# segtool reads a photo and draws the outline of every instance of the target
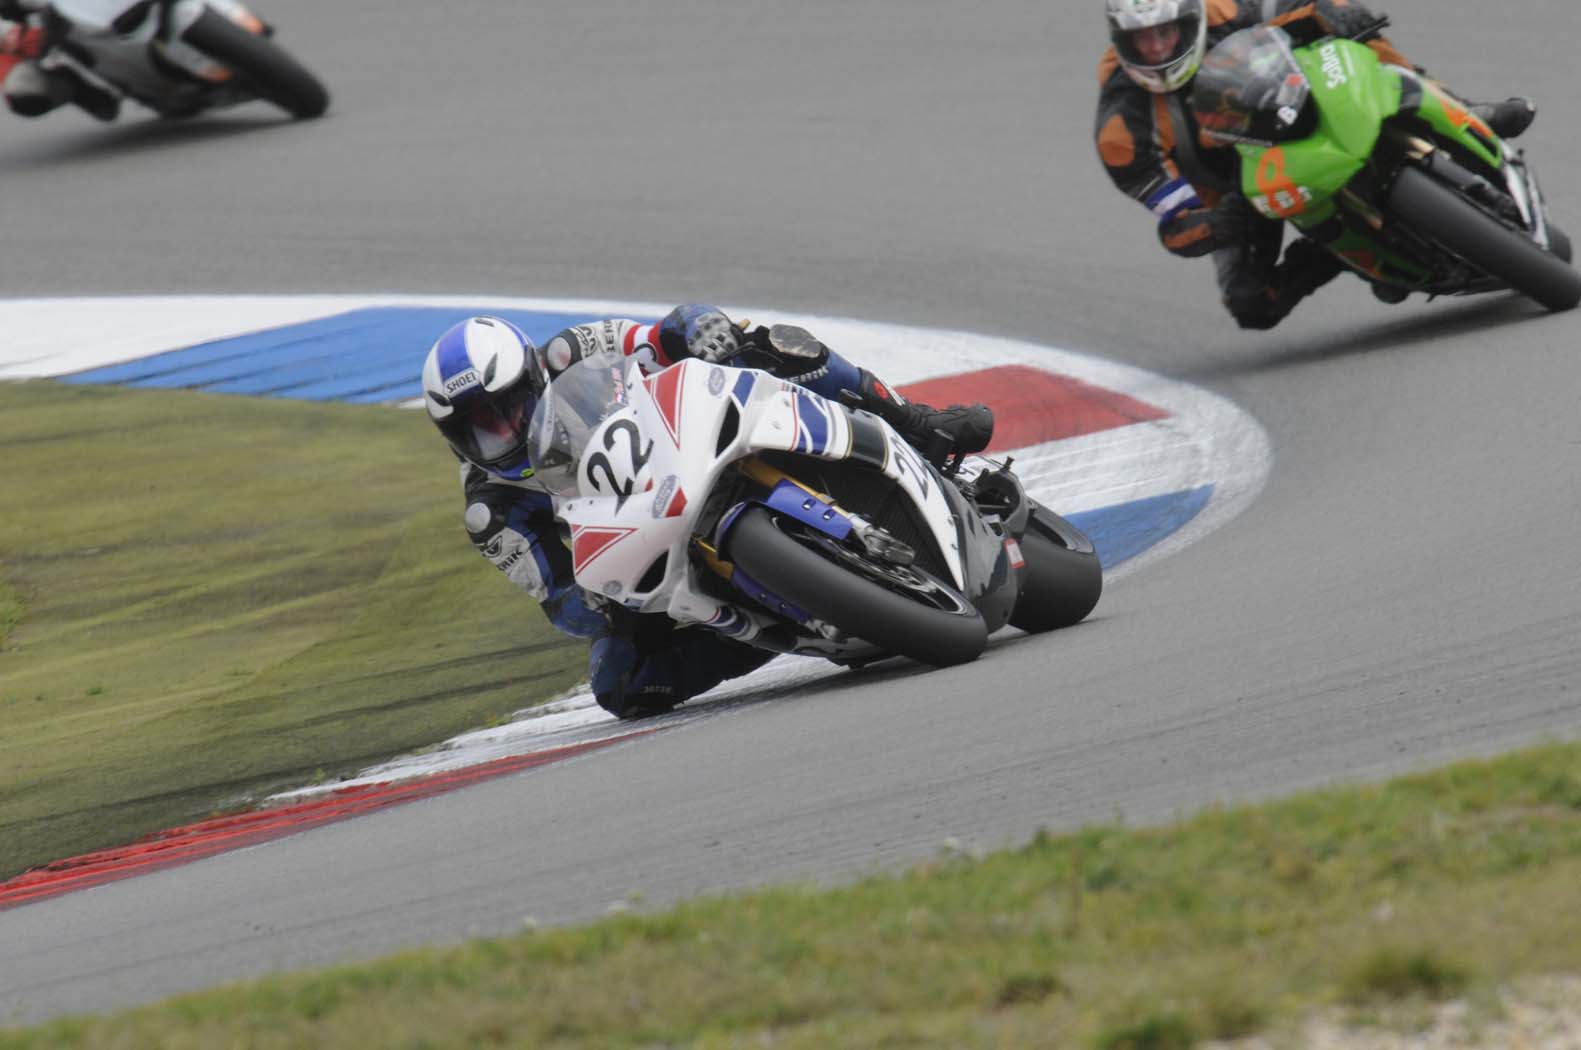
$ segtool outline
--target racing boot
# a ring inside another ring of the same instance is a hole
[[[1404,302],[1409,298],[1410,293],[1406,288],[1375,282],[1370,285],[1374,298],[1383,303],[1390,305],[1397,305]]]
[[[943,431],[953,443],[954,451],[963,454],[979,452],[987,447],[992,437],[994,426],[993,412],[984,404],[954,405],[939,410],[919,402],[909,402],[867,370],[861,368],[857,407],[876,414],[893,428],[909,443],[921,450],[928,450],[935,431]]]
[[[1471,104],[1468,108],[1500,138],[1507,140],[1516,138],[1529,128],[1535,119],[1537,110],[1534,102],[1530,98],[1517,96],[1501,102]]]

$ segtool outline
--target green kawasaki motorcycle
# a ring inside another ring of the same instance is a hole
[[[1455,296],[1512,288],[1556,312],[1581,303],[1581,275],[1572,268],[1570,239],[1549,221],[1536,177],[1521,151],[1509,148],[1472,112],[1435,83],[1411,71],[1382,63],[1373,51],[1355,39],[1325,38],[1298,47],[1283,29],[1261,25],[1229,36],[1208,53],[1196,78],[1190,102],[1206,143],[1234,146],[1240,157],[1242,192],[1263,215],[1289,221],[1377,287],[1382,298],[1403,298],[1410,292]],[[1386,23],[1379,22],[1364,37],[1378,33]]]

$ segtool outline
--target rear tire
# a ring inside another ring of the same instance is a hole
[[[1102,571],[1098,556],[1091,550],[1074,549],[1045,534],[1039,521],[1034,518],[1018,541],[1026,564],[1020,571],[1021,579],[1016,608],[1009,621],[1011,625],[1029,633],[1037,633],[1074,625],[1084,619],[1096,605],[1102,593]]]
[[[1388,196],[1389,209],[1422,234],[1428,236],[1478,268],[1553,311],[1569,310],[1581,302],[1581,276],[1555,253],[1551,254],[1519,231],[1506,226],[1421,169],[1408,166],[1401,170]]]
[[[184,34],[183,41],[229,68],[260,96],[300,119],[320,117],[329,107],[328,91],[317,77],[271,40],[251,33],[213,11],[205,11]]]
[[[977,658],[987,646],[987,628],[979,612],[956,593],[963,608],[951,610],[931,607],[853,572],[782,531],[772,513],[761,506],[746,509],[731,528],[728,539],[728,559],[774,594],[820,620],[897,655],[940,667],[968,662]]]

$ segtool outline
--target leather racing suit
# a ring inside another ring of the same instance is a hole
[[[1213,254],[1223,303],[1243,328],[1268,329],[1283,319],[1298,302],[1342,271],[1342,264],[1316,243],[1298,239],[1279,261],[1284,222],[1259,215],[1239,192],[1239,155],[1232,149],[1204,147],[1188,103],[1189,87],[1167,94],[1153,94],[1129,79],[1113,46],[1100,63],[1096,142],[1100,157],[1115,186],[1155,213],[1160,241],[1168,251],[1187,258]],[[1208,49],[1235,31],[1266,23],[1285,27],[1297,36],[1350,35],[1372,24],[1376,17],[1357,0],[1207,0]],[[1410,68],[1409,60],[1381,36],[1368,43],[1384,62]]]

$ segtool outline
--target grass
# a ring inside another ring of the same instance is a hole
[[[585,668],[583,648],[551,630],[535,605],[475,555],[460,523],[462,503],[454,462],[421,414],[371,406],[323,405],[178,392],[36,384],[0,384],[0,452],[6,475],[0,506],[0,879],[47,860],[133,840],[145,833],[235,807],[273,788],[331,777],[484,723],[573,685]]]
[[[1092,827],[977,860],[955,855],[907,872],[832,890],[787,888],[695,901],[658,914],[627,914],[586,927],[544,930],[220,989],[118,1015],[0,1033],[0,1048],[364,1047],[1087,1047],[1105,1050],[1170,1050],[1266,1030],[1321,1007],[1376,1012],[1489,989],[1523,975],[1581,972],[1581,745],[1555,745],[1379,785],[1314,793],[1262,806],[1209,812],[1168,828]]]

